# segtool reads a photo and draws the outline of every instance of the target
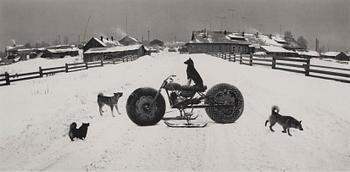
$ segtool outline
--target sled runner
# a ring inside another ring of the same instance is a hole
[[[184,86],[177,83],[173,82],[176,75],[171,75],[165,79],[159,89],[157,90],[147,87],[137,89],[128,97],[126,108],[129,117],[136,125],[143,126],[155,125],[162,119],[164,119],[167,126],[192,128],[197,127],[205,127],[207,123],[199,124],[190,123],[190,122],[198,117],[193,115],[193,110],[199,108],[204,108],[208,116],[214,121],[218,123],[234,123],[241,115],[244,108],[244,100],[240,91],[234,86],[226,83],[222,83],[215,85],[205,93],[207,86],[200,87],[198,86]],[[185,119],[184,124],[174,124],[169,122],[167,118],[163,118],[166,109],[165,100],[161,93],[162,90],[165,90],[171,108],[175,108],[179,110],[180,116],[174,118],[180,120]],[[190,110],[190,112],[185,112],[185,110]]]

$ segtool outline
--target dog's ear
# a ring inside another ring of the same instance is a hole
[[[302,120],[300,120],[299,122],[301,125]]]

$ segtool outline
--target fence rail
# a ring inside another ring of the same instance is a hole
[[[231,62],[238,62],[241,64],[253,66],[256,65],[268,66],[274,69],[292,72],[303,74],[306,76],[321,78],[350,83],[350,69],[346,68],[333,67],[318,65],[310,64],[310,58],[290,57],[267,57],[269,56],[261,57],[255,57],[251,54],[240,54],[224,53],[218,52],[220,53],[215,53],[211,52],[210,55],[227,60]],[[349,73],[343,73],[347,71]]]
[[[46,75],[46,76],[53,75],[57,73],[63,73],[74,72],[84,70],[88,70],[89,68],[102,67],[106,64],[117,64],[121,62],[126,62],[135,60],[139,57],[135,56],[126,56],[122,58],[117,60],[107,61],[102,61],[104,60],[93,62],[88,62],[70,63],[66,63],[65,66],[60,66],[56,67],[46,68],[39,67],[39,70],[35,72],[22,73],[10,74],[6,72],[4,74],[0,74],[0,86],[10,85],[11,83],[19,81],[41,78]]]

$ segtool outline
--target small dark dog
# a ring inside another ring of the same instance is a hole
[[[187,77],[188,81],[189,79],[189,86],[191,81],[192,79],[197,87],[198,86],[202,88],[203,87],[204,87],[202,78],[201,77],[197,71],[194,66],[194,63],[190,57],[188,60],[183,63],[187,64],[187,70],[186,68]]]
[[[101,93],[99,93],[97,97],[97,101],[99,108],[100,115],[102,116],[102,112],[103,112],[102,108],[105,103],[107,105],[110,106],[113,118],[114,117],[115,117],[113,113],[113,107],[115,107],[118,113],[118,114],[122,114],[119,111],[118,106],[117,106],[119,98],[122,97],[123,93],[121,92],[116,92],[118,93],[113,93],[115,94],[111,97],[105,96]]]
[[[279,110],[278,106],[274,105],[272,108],[271,116],[270,116],[268,120],[265,121],[265,126],[267,126],[267,123],[270,122],[270,127],[269,127],[272,132],[274,132],[275,131],[271,128],[277,123],[279,124],[283,127],[283,131],[281,132],[285,133],[287,132],[289,136],[293,136],[290,133],[289,129],[291,128],[295,128],[301,130],[302,132],[303,128],[301,122],[290,116],[283,116],[279,114]]]
[[[78,138],[82,140],[84,140],[86,137],[89,124],[90,123],[82,123],[82,124],[77,130],[77,125],[74,121],[70,126],[69,132],[68,134],[72,142],[73,140],[74,142],[74,138]]]

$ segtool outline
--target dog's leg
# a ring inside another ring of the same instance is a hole
[[[99,110],[101,117],[102,115],[102,111],[103,113],[102,106],[99,105]]]
[[[293,136],[290,134],[290,129],[288,127],[287,131],[289,136]]]
[[[113,105],[111,105],[110,108],[111,108],[112,116],[115,117],[113,111]]]
[[[116,103],[115,107],[119,115],[121,115],[121,113],[120,113],[117,105]]]
[[[283,127],[283,131],[281,132],[286,133],[286,129],[287,128]]]

